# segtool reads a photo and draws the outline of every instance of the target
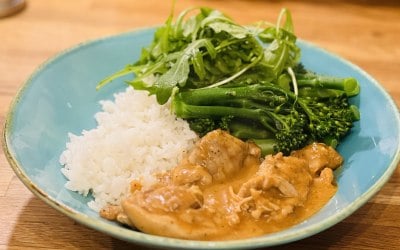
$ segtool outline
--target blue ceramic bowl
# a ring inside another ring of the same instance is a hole
[[[336,172],[339,190],[332,199],[319,213],[302,223],[283,231],[251,239],[221,242],[210,242],[190,241],[154,236],[127,229],[101,218],[86,205],[90,198],[79,195],[64,188],[67,179],[60,172],[59,156],[66,144],[68,131],[78,134],[84,129],[90,129],[96,126],[93,115],[100,110],[99,100],[111,99],[115,92],[124,90],[126,86],[123,82],[110,84],[100,91],[95,90],[96,84],[105,77],[137,59],[143,46],[147,45],[152,39],[154,29],[144,29],[137,31],[119,35],[82,44],[63,52],[40,66],[27,81],[17,95],[12,105],[6,120],[3,141],[4,150],[11,166],[24,184],[36,195],[51,206],[80,223],[118,238],[139,244],[172,248],[225,249],[250,248],[275,245],[298,240],[317,233],[339,222],[351,214],[370,199],[387,181],[395,169],[399,161],[400,140],[399,135],[400,122],[399,113],[393,101],[380,85],[371,77],[356,66],[309,43],[298,41],[303,51],[302,60],[306,67],[314,71],[339,76],[353,76],[359,80],[361,87],[361,94],[350,101],[360,106],[361,119],[338,148],[345,160],[344,166]]]

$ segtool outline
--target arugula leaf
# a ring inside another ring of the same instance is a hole
[[[197,63],[202,62],[197,58],[201,57],[201,52],[200,48],[204,47],[208,53],[211,57],[215,57],[215,50],[213,46],[208,39],[201,39],[191,43],[183,51],[176,55],[177,59],[175,63],[166,72],[160,76],[151,88],[156,87],[155,93],[158,101],[161,105],[167,102],[172,93],[172,90],[178,85],[180,87],[184,87],[188,78],[190,71],[190,63],[194,57]],[[204,77],[205,74],[200,71],[201,77]],[[197,68],[201,67],[199,64]]]
[[[156,93],[157,101],[161,104],[166,103],[171,95],[173,88],[177,85],[184,85],[188,77],[190,71],[189,62],[190,54],[183,54],[178,60],[165,74],[161,75],[156,83],[157,89]]]

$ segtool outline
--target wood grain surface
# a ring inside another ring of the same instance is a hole
[[[10,104],[18,90],[36,67],[59,52],[81,42],[132,30],[139,27],[161,24],[170,11],[171,1],[143,0],[70,0],[66,1],[36,0],[27,0],[27,7],[20,13],[0,20],[0,123],[3,124]],[[260,20],[275,20],[282,6],[289,8],[292,12],[298,37],[312,42],[353,62],[368,72],[381,83],[399,106],[400,102],[400,1],[369,1],[365,0],[331,1],[309,1],[217,0],[178,0],[176,4],[176,13],[190,6],[204,5],[220,9],[242,24],[249,23]],[[143,249],[142,247],[126,243],[78,224],[50,207],[30,193],[15,175],[6,160],[4,154],[0,152],[0,249]],[[398,167],[393,176],[378,194],[359,210],[340,223],[312,237],[279,247],[285,249],[400,249],[400,168]]]

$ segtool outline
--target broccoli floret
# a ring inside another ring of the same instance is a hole
[[[305,131],[305,127],[307,123],[306,116],[294,110],[289,114],[284,115],[280,114],[271,114],[276,122],[277,129],[273,135],[274,136],[267,136],[263,138],[256,137],[252,137],[251,140],[253,141],[261,148],[263,155],[268,154],[280,152],[285,153],[283,154],[288,155],[292,150],[301,148],[305,146],[310,139],[309,134]]]
[[[223,130],[229,131],[230,130],[229,128],[230,124],[234,118],[234,116],[232,115],[226,115],[228,116],[223,116],[220,120],[218,124],[218,128],[222,129]]]
[[[229,126],[233,118],[233,116],[228,115],[230,116],[223,116],[219,119],[207,117],[196,118],[187,120],[189,124],[190,129],[195,132],[201,137],[215,129],[221,129],[226,131],[230,131],[230,130]]]
[[[208,133],[209,132],[216,129],[217,127],[215,122],[212,118],[206,117],[201,117],[203,118],[199,118],[189,119],[187,120],[189,125],[190,129],[195,132],[201,137]]]
[[[274,114],[275,120],[279,121],[278,130],[275,135],[277,141],[274,147],[274,152],[283,152],[284,154],[288,154],[294,149],[298,149],[304,146],[309,139],[309,137],[304,128],[305,128],[307,122],[306,118],[303,114],[299,113],[294,109],[290,114],[284,115]]]
[[[358,109],[354,106],[349,104],[348,99],[346,95],[341,95],[341,96],[318,100],[311,98],[299,98],[299,104],[302,108],[308,117],[309,122],[307,128],[312,139],[318,141],[323,141],[333,146],[350,131],[355,121],[359,120],[360,116]]]

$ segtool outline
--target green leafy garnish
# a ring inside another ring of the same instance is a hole
[[[119,77],[129,74],[134,74],[135,78],[126,82],[138,90],[145,90],[156,97],[159,104],[165,104],[172,98],[171,109],[179,117],[187,120],[191,128],[201,136],[214,129],[220,128],[228,131],[238,138],[252,140],[260,146],[265,154],[280,151],[286,153],[299,148],[312,141],[323,141],[334,147],[348,133],[353,125],[360,117],[357,107],[349,104],[349,98],[358,94],[360,90],[357,80],[350,77],[344,78],[320,75],[308,70],[300,63],[301,51],[297,45],[291,13],[286,9],[282,9],[275,24],[261,22],[246,26],[240,25],[219,11],[208,8],[190,8],[180,13],[175,21],[171,12],[164,25],[155,30],[153,41],[142,52],[140,57],[137,61],[103,80],[98,85],[98,89]]]
[[[222,86],[229,83],[253,69],[251,73],[262,74],[265,81],[272,81],[288,67],[293,67],[298,63],[300,56],[300,49],[295,45],[296,37],[291,33],[293,29],[291,16],[287,10],[283,10],[279,19],[286,17],[283,28],[270,26],[266,28],[260,28],[260,24],[253,26],[241,26],[219,11],[208,8],[191,8],[181,13],[174,23],[171,14],[165,24],[156,30],[153,41],[148,47],[143,49],[141,56],[137,62],[127,67],[99,83],[98,88],[121,76],[134,73],[136,77],[128,83],[137,89],[148,90],[151,94],[155,94],[159,103],[163,104],[167,102],[176,86],[180,90],[197,88]],[[189,16],[192,12],[197,12],[197,14]]]

